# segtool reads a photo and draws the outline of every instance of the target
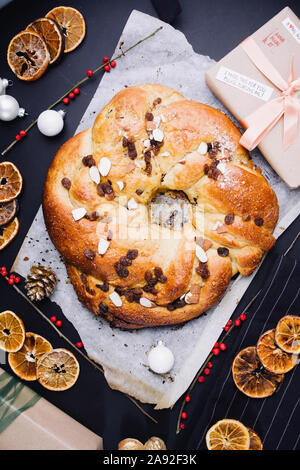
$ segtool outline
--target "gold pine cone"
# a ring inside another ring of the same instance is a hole
[[[46,297],[49,297],[55,289],[57,282],[57,277],[53,270],[47,267],[40,265],[35,265],[30,268],[30,272],[27,276],[25,283],[25,288],[27,292],[27,296],[33,301],[39,301]]]

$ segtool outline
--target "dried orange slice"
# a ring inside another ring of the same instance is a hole
[[[9,352],[14,352],[18,351],[22,348],[25,338],[25,328],[23,323],[21,319],[12,311],[7,310],[0,313],[0,349]]]
[[[61,348],[59,349],[55,349],[43,355],[39,360],[37,364],[37,378],[42,385],[49,390],[62,391],[71,388],[75,383],[79,375],[79,364],[75,356],[68,350]]]
[[[41,356],[48,352],[52,349],[51,345],[46,339],[39,335],[34,333],[28,332],[26,334],[24,343],[22,347],[19,351],[10,353],[9,352],[8,359],[10,366],[16,375],[23,379],[23,380],[32,381],[37,379],[36,370],[37,362]]]
[[[0,162],[0,203],[6,202],[10,201],[15,198],[20,194],[22,187],[23,180],[20,172],[16,166],[11,162]]]
[[[9,44],[7,54],[7,60],[11,69],[19,79],[26,81],[33,81],[41,77],[47,68],[50,60],[50,55],[47,47],[44,41],[36,32],[30,31],[23,31],[13,37]]]
[[[266,332],[261,336],[256,346],[259,359],[263,366],[270,371],[276,374],[282,374],[287,372],[291,370],[297,363],[297,355],[287,353],[277,346],[275,342],[275,329]]]
[[[16,199],[13,200],[8,202],[0,203],[0,227],[7,224],[12,220],[16,213],[18,208],[18,203]]]
[[[74,8],[61,6],[53,9],[47,13],[46,18],[49,18],[57,22],[60,27],[65,38],[65,47],[64,52],[67,53],[73,51],[81,43],[84,38],[86,30],[85,21],[81,13]]]
[[[50,56],[50,64],[52,64],[60,57],[63,52],[64,48],[64,39],[60,29],[57,23],[53,20],[49,18],[39,18],[28,25],[26,29],[27,30],[36,32],[44,41],[48,49]]]
[[[219,421],[209,429],[206,435],[206,442],[208,450],[249,450],[250,444],[250,438],[249,433],[246,426],[245,426],[240,422],[236,420],[232,419],[224,419]]]
[[[258,434],[252,429],[248,427],[247,426],[248,433],[249,431],[250,441],[250,445],[249,450],[255,450],[260,451],[258,450],[263,450],[263,445],[261,440]]]
[[[277,325],[275,332],[275,340],[278,346],[284,351],[288,353],[300,354],[300,317],[295,315],[287,315],[281,319]]]
[[[19,229],[19,222],[17,217],[15,217],[15,219],[6,226],[4,227],[0,227],[0,250],[4,249],[14,238],[17,234]]]
[[[235,384],[240,391],[246,395],[253,398],[262,398],[270,396],[278,389],[284,378],[284,374],[274,374],[263,367],[259,360],[255,346],[251,346],[239,352],[235,358],[232,365],[232,373]]]

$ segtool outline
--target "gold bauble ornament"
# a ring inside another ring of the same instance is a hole
[[[145,450],[145,448],[143,444],[138,440],[133,438],[127,438],[119,442],[118,446],[118,450]]]
[[[166,446],[164,441],[160,438],[155,436],[150,437],[148,440],[145,444],[145,450],[166,450]]]

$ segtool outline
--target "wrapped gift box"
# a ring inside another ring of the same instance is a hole
[[[23,382],[7,373],[0,368],[0,450],[98,450],[102,449],[102,441],[101,437],[97,435],[60,410],[26,386]]]
[[[206,80],[210,88],[245,128],[245,118],[264,104],[280,96],[281,92],[254,64],[240,44],[206,73]],[[290,8],[286,7],[251,36],[266,57],[277,70],[284,80],[288,81],[290,74],[292,57],[294,56],[294,66],[295,78],[300,78],[300,21]],[[300,184],[300,132],[299,128],[297,138],[289,148],[283,151],[283,117],[277,123],[263,138],[258,147],[270,164],[282,179],[287,183],[290,188],[297,188]],[[300,114],[300,90],[293,95],[298,105],[298,109]]]

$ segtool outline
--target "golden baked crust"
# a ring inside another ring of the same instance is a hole
[[[126,88],[115,95],[97,117],[93,127],[74,136],[61,147],[52,162],[46,180],[43,197],[43,208],[46,225],[52,241],[64,258],[69,276],[81,302],[90,310],[120,327],[133,328],[181,323],[196,317],[211,307],[224,293],[232,276],[238,272],[244,275],[250,275],[260,262],[264,252],[273,247],[275,240],[272,233],[278,218],[278,205],[276,195],[260,172],[253,164],[244,148],[239,145],[240,133],[228,117],[218,110],[203,104],[187,100],[175,90],[159,85],[146,84]],[[189,217],[180,230],[165,224],[157,224],[149,217],[149,203],[156,195],[170,190],[183,192],[188,200]],[[91,179],[90,167],[101,166],[104,156],[111,164],[107,177],[102,175],[99,185]],[[75,222],[72,211],[76,208],[86,208],[86,216]],[[98,252],[98,240],[110,241],[104,255]],[[208,151],[203,153],[203,143],[208,144]],[[132,197],[137,205],[131,211]],[[117,303],[114,297],[114,291],[118,293]],[[161,136],[157,135],[156,129],[162,131]]]

